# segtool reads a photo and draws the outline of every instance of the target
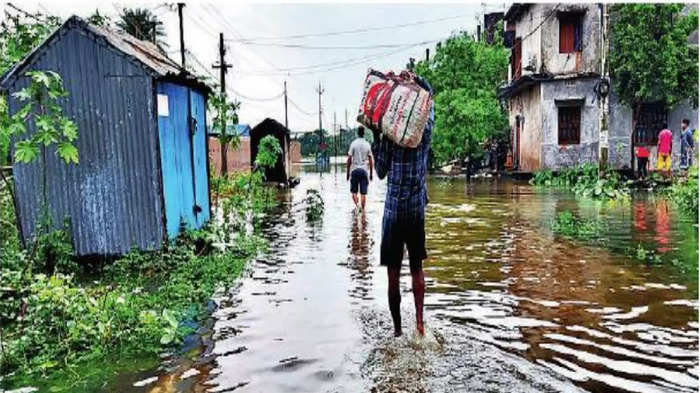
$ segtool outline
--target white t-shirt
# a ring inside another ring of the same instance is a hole
[[[371,155],[371,147],[369,143],[363,138],[356,138],[351,144],[348,153],[348,155],[352,157],[351,172],[358,168],[363,168],[369,175],[369,158]]]

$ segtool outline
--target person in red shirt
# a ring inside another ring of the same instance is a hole
[[[658,154],[657,161],[657,170],[661,171],[665,171],[667,176],[671,176],[671,162],[672,142],[673,136],[671,131],[667,128],[667,124],[664,122],[663,127],[658,136],[657,150]]]
[[[637,168],[638,178],[646,178],[648,175],[648,169],[647,171],[648,164],[649,154],[650,156],[649,150],[644,146],[636,146]]]

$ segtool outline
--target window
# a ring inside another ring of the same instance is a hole
[[[558,107],[558,145],[565,145],[580,144],[581,115],[581,106],[573,103],[564,103]]]
[[[521,38],[516,38],[512,49],[511,58],[511,69],[512,79],[515,80],[521,76],[521,63],[522,47],[521,42],[522,44]]]
[[[559,34],[559,53],[569,53],[580,52],[582,49],[582,14],[574,13],[564,13],[559,15],[559,23],[560,27]]]
[[[641,105],[640,111],[634,132],[634,145],[656,145],[658,140],[658,134],[663,127],[663,123],[667,123],[667,113],[662,103],[646,103]]]

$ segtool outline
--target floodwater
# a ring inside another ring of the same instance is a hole
[[[697,229],[680,217],[666,200],[640,195],[628,203],[614,204],[578,201],[570,194],[539,191],[524,183],[502,180],[485,180],[467,184],[464,179],[430,178],[426,229],[429,258],[424,263],[426,278],[426,339],[415,336],[410,274],[406,265],[402,279],[402,308],[405,336],[393,339],[386,297],[386,272],[378,263],[385,183],[371,182],[366,214],[354,214],[343,171],[320,174],[301,169],[301,185],[283,195],[284,205],[263,231],[271,243],[271,253],[253,263],[237,290],[220,298],[200,355],[193,360],[181,360],[153,372],[123,377],[113,391],[160,392],[567,392],[583,391],[685,392],[698,391],[698,297],[696,273],[687,273],[678,267],[697,259]],[[565,239],[551,234],[550,223],[559,211],[570,210],[583,217],[598,218],[608,223],[605,236],[585,242]],[[307,223],[300,202],[308,188],[318,188],[325,202],[324,220],[316,224]],[[629,250],[641,245],[661,256],[662,264],[649,264],[632,258]]]

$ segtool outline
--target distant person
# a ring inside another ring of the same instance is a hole
[[[401,297],[399,283],[400,273],[405,246],[408,252],[416,314],[416,327],[419,334],[424,335],[423,307],[425,287],[422,263],[427,256],[425,244],[425,208],[427,201],[426,177],[432,130],[434,122],[434,106],[430,113],[420,144],[415,148],[403,148],[384,137],[377,131],[373,130],[374,140],[372,147],[376,164],[377,175],[381,179],[387,176],[387,190],[385,199],[380,257],[380,264],[387,266],[388,280],[388,299],[394,327],[394,335],[399,337],[402,333],[400,307]],[[432,93],[431,87],[421,77],[416,77],[416,82]]]
[[[648,175],[648,162],[650,153],[648,149],[644,146],[637,146],[636,150],[637,164],[638,178],[646,178]]]
[[[346,178],[351,184],[351,194],[356,210],[358,207],[358,202],[361,206],[363,212],[366,204],[366,196],[368,188],[368,184],[373,178],[373,167],[372,150],[370,144],[364,138],[365,131],[364,127],[360,126],[357,132],[358,137],[352,142],[349,148],[346,169]],[[362,197],[358,199],[358,189]]]
[[[673,137],[672,132],[664,122],[663,127],[658,136],[657,149],[657,170],[666,172],[666,176],[670,178],[671,172],[671,164],[672,142]]]
[[[689,119],[683,119],[681,123],[681,159],[680,168],[685,169],[692,166],[692,162],[694,145],[694,130],[690,128]]]

